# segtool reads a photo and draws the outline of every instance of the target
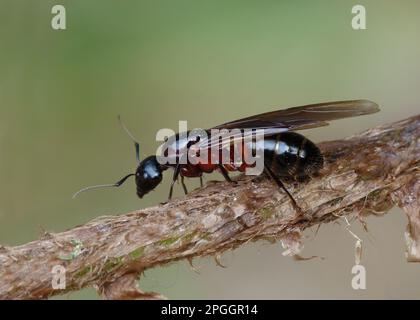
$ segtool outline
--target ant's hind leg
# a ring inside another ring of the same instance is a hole
[[[275,175],[268,165],[264,165],[264,167],[265,171],[270,178],[282,189],[286,192],[296,210],[300,213],[302,213],[302,211],[293,197],[284,185],[282,181]]]
[[[181,176],[181,184],[183,188],[183,190],[186,196],[188,193],[188,191],[186,186],[185,184],[184,177],[181,173],[180,178]]]

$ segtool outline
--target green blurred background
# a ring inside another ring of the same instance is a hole
[[[311,139],[318,141],[343,137],[379,124],[405,118],[418,112],[420,69],[420,1],[202,1],[164,0],[144,1],[78,0],[44,1],[0,0],[0,243],[4,245],[20,244],[38,238],[43,229],[58,232],[105,214],[121,213],[155,204],[166,199],[170,174],[166,176],[165,183],[143,200],[136,198],[133,180],[120,189],[91,192],[72,201],[71,195],[83,185],[113,182],[135,168],[133,145],[118,126],[116,118],[119,113],[140,141],[142,156],[156,151],[155,132],[162,127],[177,128],[178,120],[188,120],[190,127],[209,127],[232,119],[285,107],[331,100],[367,98],[381,104],[382,113],[350,120],[337,121],[329,127],[305,132]],[[223,255],[222,260],[228,269],[217,267],[211,258],[195,261],[200,274],[194,273],[185,261],[147,272],[141,282],[143,289],[157,291],[171,298],[420,298],[419,267],[405,262],[403,234],[407,218],[395,208],[391,214],[379,219],[368,218],[369,234],[364,233],[356,222],[351,228],[365,240],[363,263],[367,269],[367,291],[354,291],[351,286],[354,240],[341,223],[323,226],[315,238],[314,229],[307,232],[305,256],[318,255],[326,258],[302,262],[283,257],[281,245],[251,244]],[[56,31],[51,28],[51,7],[55,4],[65,5],[67,15],[67,31]],[[351,7],[361,3],[367,8],[367,30],[355,31],[351,28]],[[61,298],[98,298],[93,289],[87,289]]]

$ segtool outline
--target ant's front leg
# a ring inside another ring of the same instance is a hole
[[[168,198],[168,200],[167,201],[162,203],[163,204],[168,203],[172,198],[173,193],[173,189],[174,185],[178,178],[180,173],[180,164],[177,164],[174,170],[174,172],[172,180],[170,187]]]
[[[162,202],[161,204],[165,204],[169,202],[172,198],[174,185],[176,181],[177,181],[179,176],[181,176],[181,182],[185,195],[189,194],[188,193],[188,191],[184,181],[184,177],[181,173],[181,168],[180,164],[176,164],[178,165],[175,167],[173,176],[169,192],[168,199],[166,202]]]

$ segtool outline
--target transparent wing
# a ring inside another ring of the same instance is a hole
[[[237,132],[229,135],[229,140],[233,143],[253,133],[250,130],[245,131],[244,129],[260,129],[264,130],[264,137],[271,136],[282,132],[307,129],[329,125],[327,121],[370,114],[380,111],[377,104],[368,100],[350,100],[344,101],[329,102],[296,107],[264,113],[230,122],[219,125],[208,130],[209,134],[212,129],[240,129],[243,133]],[[200,140],[195,146],[201,148],[216,146],[222,147],[228,144],[227,139],[222,139],[218,136],[213,137],[210,134],[208,139]]]
[[[230,122],[214,127],[217,129],[225,128],[229,129],[236,128],[281,127],[290,130],[299,130],[328,125],[328,121],[344,118],[352,117],[374,113],[380,111],[377,104],[368,100],[351,100],[349,101],[343,101],[331,102],[302,106],[269,112],[253,116]]]

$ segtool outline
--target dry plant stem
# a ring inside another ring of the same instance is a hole
[[[15,247],[0,247],[0,298],[26,299],[45,298],[93,285],[105,298],[163,298],[159,294],[142,292],[138,287],[138,278],[144,270],[175,261],[214,254],[216,261],[225,250],[233,249],[247,242],[262,239],[272,241],[281,240],[289,255],[298,254],[301,246],[301,233],[305,228],[334,220],[342,216],[354,214],[361,219],[367,214],[382,215],[396,203],[403,208],[408,216],[409,224],[406,234],[407,244],[407,260],[420,261],[419,171],[420,148],[420,114],[402,121],[378,127],[346,139],[318,144],[325,155],[326,163],[319,176],[306,183],[287,182],[287,186],[302,209],[304,215],[299,215],[285,194],[264,177],[240,177],[235,185],[223,182],[210,182],[203,188],[170,203],[115,216],[104,216],[62,233],[47,233],[39,240]],[[56,290],[52,288],[52,267],[59,264],[66,268],[66,290]]]

